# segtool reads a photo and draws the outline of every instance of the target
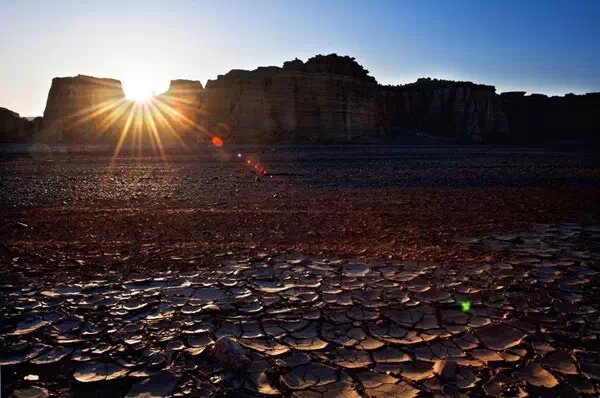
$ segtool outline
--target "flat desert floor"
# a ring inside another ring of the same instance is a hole
[[[600,156],[582,149],[466,146],[316,146],[312,147],[226,146],[222,148],[197,148],[185,154],[167,153],[167,157],[127,155],[115,160],[108,153],[90,148],[57,148],[51,153],[3,151],[0,155],[0,294],[0,357],[3,396],[240,396],[275,395],[307,397],[452,396],[570,396],[598,394],[600,367],[599,337],[600,205]],[[256,174],[255,164],[266,171]]]

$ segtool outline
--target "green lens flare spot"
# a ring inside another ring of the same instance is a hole
[[[471,302],[469,301],[463,301],[465,302],[460,302],[462,312],[464,312],[466,313],[470,311],[471,306]]]

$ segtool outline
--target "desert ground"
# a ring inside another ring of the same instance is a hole
[[[586,148],[482,146],[226,146],[167,151],[166,159],[149,152],[112,158],[110,152],[92,147],[57,147],[48,152],[7,146],[0,152],[0,293],[0,341],[3,396],[187,396],[244,396],[271,395],[321,397],[470,395],[511,396],[582,396],[598,394],[600,367],[598,336],[600,248],[600,156]]]

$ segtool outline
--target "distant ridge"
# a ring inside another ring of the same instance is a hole
[[[465,81],[419,78],[416,82],[400,85],[380,85],[370,73],[352,57],[330,54],[313,56],[305,62],[298,59],[285,62],[282,66],[259,67],[253,70],[232,70],[208,82],[204,88],[199,81],[179,79],[172,81],[168,91],[156,97],[172,113],[166,117],[184,140],[203,141],[216,134],[227,143],[368,143],[399,142],[416,137],[430,141],[452,142],[517,143],[565,140],[597,141],[600,130],[600,92],[582,95],[548,96],[517,91],[497,94],[494,86]],[[37,119],[21,118],[13,113],[3,112],[0,122],[0,135],[6,138],[14,133],[15,119],[31,123],[36,120],[41,133],[35,138],[50,142],[65,142],[116,141],[126,122],[123,116],[112,117],[108,124],[102,110],[102,103],[118,102],[128,106],[119,80],[78,75],[53,79],[42,121]],[[34,127],[25,123],[20,137],[32,136]],[[91,117],[79,122],[75,116],[96,108]],[[172,132],[160,135],[166,139],[172,138]]]

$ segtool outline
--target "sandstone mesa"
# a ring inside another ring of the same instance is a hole
[[[283,67],[260,67],[252,71],[234,70],[207,82],[206,88],[197,80],[173,80],[167,92],[156,97],[150,105],[142,106],[126,99],[120,81],[82,75],[53,79],[43,117],[30,121],[4,108],[0,108],[0,141],[76,142],[116,142],[125,128],[136,132],[135,137],[142,143],[152,134],[160,134],[163,141],[206,141],[214,134],[229,143],[287,144],[292,143],[369,143],[400,142],[407,137],[422,139],[442,139],[448,142],[525,142],[558,139],[596,139],[600,124],[595,114],[600,108],[600,93],[556,97],[518,92],[497,94],[494,86],[425,78],[412,83],[398,86],[381,86],[354,58],[332,54],[315,56],[304,62],[297,59],[283,63]],[[132,107],[140,107],[135,118],[128,120]],[[151,115],[155,115],[152,123],[145,123]]]

